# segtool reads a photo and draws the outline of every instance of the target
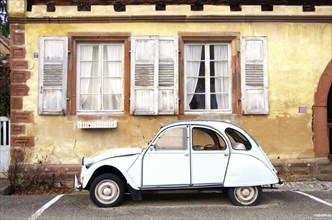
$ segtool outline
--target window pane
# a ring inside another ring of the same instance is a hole
[[[122,102],[122,95],[104,95],[103,98],[103,106],[104,110],[121,110]]]
[[[196,94],[193,97],[192,95],[192,99],[189,105],[190,107],[190,109],[205,109],[205,95],[203,94],[200,95]],[[187,101],[190,98],[188,94]]]
[[[98,100],[98,95],[81,95],[80,98],[80,104],[79,109],[82,110],[98,110],[99,103]]]
[[[167,130],[162,134],[159,136],[157,141],[155,145],[156,150],[186,150],[187,148],[187,129],[186,127],[183,127],[179,128],[171,128]]]
[[[250,150],[252,147],[250,142],[243,134],[236,130],[231,128],[227,128],[225,131],[226,134],[232,144],[232,147],[237,150]]]
[[[226,45],[210,45],[210,59],[212,60],[221,61],[219,60],[227,61],[228,59],[228,46]]]
[[[211,105],[210,107],[211,109],[215,109],[228,110],[230,108],[229,103],[229,94],[225,93],[227,94],[211,94],[210,97],[211,101]]]
[[[122,45],[104,45],[103,48],[103,60],[108,61],[122,61],[123,52]]]
[[[81,94],[97,94],[99,90],[98,88],[99,86],[99,81],[98,79],[94,79],[88,78],[89,79],[83,78],[85,79],[81,79],[81,86],[80,91],[81,89]]]
[[[222,150],[226,149],[226,144],[224,140],[220,136],[220,135],[213,131],[209,129],[203,128],[194,128],[192,131],[192,145],[193,150]]]
[[[103,85],[103,93],[106,94],[122,94],[123,87],[122,84],[122,78],[104,78]]]
[[[118,62],[104,61],[103,68],[103,76],[106,77],[122,77],[123,73],[122,62]]]

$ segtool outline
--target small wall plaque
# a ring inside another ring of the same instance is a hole
[[[299,107],[298,110],[299,113],[307,113],[307,107]]]

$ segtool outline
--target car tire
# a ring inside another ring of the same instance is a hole
[[[233,187],[228,189],[228,194],[229,198],[234,205],[239,206],[254,206],[259,204],[262,198],[262,190],[261,186],[247,186],[243,187]]]
[[[96,206],[101,207],[115,207],[121,204],[122,200],[123,202],[125,188],[123,183],[121,179],[117,176],[112,174],[107,173],[101,175],[94,179],[91,185],[89,193],[90,193],[90,198]]]

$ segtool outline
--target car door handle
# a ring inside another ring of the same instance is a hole
[[[187,153],[183,155],[186,157],[188,157],[190,155]]]
[[[227,153],[223,155],[225,156],[226,157],[230,154]]]

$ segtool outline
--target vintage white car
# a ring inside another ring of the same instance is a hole
[[[162,126],[159,132],[149,144],[147,148],[124,148],[114,149],[92,158],[82,157],[81,173],[79,179],[75,176],[74,187],[77,191],[85,189],[90,191],[90,197],[94,204],[100,207],[112,207],[117,206],[122,202],[125,192],[130,192],[133,200],[142,200],[141,192],[148,190],[193,189],[203,189],[210,188],[219,189],[224,191],[228,190],[228,195],[232,203],[239,206],[252,206],[260,203],[262,196],[262,185],[269,185],[281,183],[276,171],[270,161],[256,141],[244,130],[233,124],[221,121],[194,121],[177,121]]]

